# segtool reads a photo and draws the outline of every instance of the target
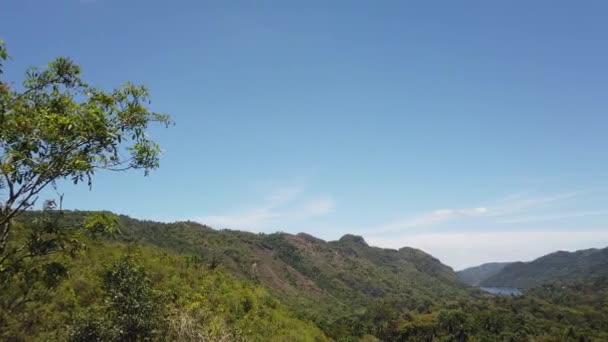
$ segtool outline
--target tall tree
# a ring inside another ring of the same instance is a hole
[[[96,170],[122,171],[140,168],[146,174],[159,166],[160,147],[146,133],[151,124],[170,125],[170,116],[150,111],[148,92],[145,87],[129,83],[107,92],[99,88],[90,86],[81,79],[81,70],[74,62],[67,58],[60,57],[49,63],[46,68],[28,68],[22,86],[15,86],[2,79],[4,65],[8,57],[4,42],[0,41],[0,288],[14,280],[15,274],[21,272],[27,263],[53,253],[65,251],[73,252],[79,245],[74,233],[86,230],[95,234],[113,224],[113,220],[103,215],[97,215],[78,225],[81,230],[61,226],[56,219],[44,219],[34,227],[21,227],[13,222],[16,217],[35,206],[44,189],[57,187],[59,181],[66,180],[76,183],[86,182],[90,188]],[[32,272],[42,278],[53,279],[54,275],[47,273],[39,267],[32,267]],[[60,203],[50,199],[42,208],[56,211],[61,208]],[[55,265],[50,268],[52,272],[63,271]]]

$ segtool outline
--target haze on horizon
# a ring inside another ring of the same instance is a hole
[[[24,67],[41,65],[59,55],[69,56],[82,66],[86,77],[104,88],[129,80],[145,84],[151,91],[155,110],[172,114],[176,126],[151,132],[165,150],[161,169],[144,178],[137,174],[101,173],[90,191],[65,185],[65,206],[72,209],[101,209],[160,221],[193,220],[213,226],[259,232],[305,232],[330,241],[348,233],[362,235],[370,245],[394,248],[409,246],[422,249],[456,269],[493,261],[530,260],[556,250],[571,250],[608,246],[607,114],[608,3],[593,1],[582,3],[562,1],[463,2],[438,4],[394,2],[243,2],[76,0],[28,0],[7,2],[0,13],[0,30],[13,58],[6,69],[6,79],[20,80]]]

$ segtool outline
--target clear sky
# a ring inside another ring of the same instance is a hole
[[[154,220],[196,220],[216,227],[268,232],[306,232],[331,240],[347,233],[361,234],[370,244],[386,247],[418,246],[457,269],[489,261],[528,260],[554,250],[608,246],[608,1],[324,1],[4,0],[0,6],[0,37],[7,42],[12,59],[6,66],[5,79],[19,81],[26,66],[41,66],[59,55],[71,57],[83,67],[85,80],[108,89],[128,80],[150,87],[154,110],[173,114],[176,126],[151,131],[164,148],[161,168],[150,175],[100,173],[92,190],[64,186],[66,208],[108,210]]]

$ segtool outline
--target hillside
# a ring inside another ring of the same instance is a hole
[[[419,250],[405,247],[398,250],[385,249],[369,246],[360,236],[346,235],[337,241],[325,241],[303,233],[295,235],[283,233],[259,234],[228,230],[215,230],[193,222],[161,223],[137,220],[122,216],[120,220],[125,240],[135,240],[140,243],[170,249],[177,252],[195,255],[205,262],[219,264],[238,277],[256,281],[287,302],[304,317],[323,324],[363,308],[380,299],[390,299],[401,303],[405,309],[415,310],[441,304],[465,296],[466,292],[451,268],[442,264],[435,258]]]
[[[460,280],[470,285],[475,286],[479,285],[482,281],[496,274],[500,271],[506,266],[510,264],[509,262],[495,262],[491,263],[486,263],[478,266],[467,268],[457,272],[457,275]]]
[[[452,269],[421,250],[405,247],[398,250],[371,247],[360,236],[346,235],[336,241],[325,241],[304,233],[295,235],[283,233],[261,234],[230,230],[218,230],[193,222],[163,223],[139,220],[124,216],[118,216],[121,233],[117,238],[122,242],[158,248],[181,254],[188,255],[204,264],[221,268],[241,280],[257,283],[279,298],[301,318],[310,320],[327,329],[343,318],[349,316],[381,301],[397,302],[403,311],[426,311],[466,297],[468,292],[466,286],[459,281]],[[67,212],[64,218],[66,222],[77,222],[89,213],[80,211]],[[22,220],[33,220],[36,213],[28,213]]]
[[[104,271],[127,255],[136,266],[144,268],[157,300],[163,306],[158,314],[165,317],[154,317],[167,336],[157,336],[152,340],[183,341],[293,341],[329,341],[324,333],[312,323],[298,318],[296,314],[259,285],[238,279],[220,268],[214,269],[194,259],[160,249],[117,242],[100,242],[87,239],[87,249],[77,258],[59,259],[69,266],[70,271],[68,279],[51,294],[43,292],[37,299],[40,303],[26,303],[22,310],[10,313],[0,310],[0,325],[8,328],[0,331],[0,341],[112,341],[117,339],[108,337],[97,339],[90,337],[91,327],[87,327],[88,337],[70,338],[75,326],[81,325],[83,321],[93,320],[88,325],[93,327],[104,319],[103,307],[109,299],[104,296],[102,280]],[[9,300],[20,292],[0,293],[0,301]]]
[[[513,287],[527,289],[543,284],[559,281],[573,281],[582,280],[601,275],[608,275],[608,248],[601,249],[590,249],[573,252],[560,251],[546,255],[530,262],[518,262],[507,265],[499,272],[481,282],[480,285],[484,286],[505,287]]]
[[[603,341],[608,338],[607,313],[603,302],[607,286],[606,277],[580,283],[546,286],[516,298],[497,297],[468,287],[459,280],[451,269],[424,252],[406,247],[396,250],[371,247],[360,236],[346,235],[336,241],[325,241],[306,234],[256,234],[227,230],[215,230],[193,222],[160,223],[119,216],[121,235],[102,241],[82,236],[88,247],[77,256],[59,255],[49,258],[50,265],[59,262],[67,267],[68,277],[53,291],[35,287],[36,298],[13,313],[0,311],[0,324],[6,328],[0,334],[0,339],[18,341],[41,340],[112,341],[117,339],[100,332],[120,333],[120,323],[110,305],[116,297],[108,295],[108,273],[129,276],[117,279],[123,295],[135,300],[132,313],[137,315],[141,308],[156,308],[155,314],[140,316],[142,324],[155,324],[151,340],[166,341],[443,341]],[[12,303],[27,283],[16,283],[0,295],[0,303]],[[36,225],[39,213],[29,212],[19,218],[18,231],[25,233],[29,225]],[[88,212],[66,212],[60,223],[71,226],[82,220]],[[133,291],[133,280],[142,278],[138,291]]]

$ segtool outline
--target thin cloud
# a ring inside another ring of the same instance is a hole
[[[565,193],[541,196],[530,196],[523,193],[508,196],[496,202],[499,202],[490,208],[489,212],[489,216],[503,216],[527,210],[532,208],[536,208],[545,206],[581,195],[581,192],[569,192]]]
[[[217,228],[246,229],[259,231],[263,229],[274,228],[279,225],[283,225],[327,215],[333,213],[336,205],[334,199],[327,195],[310,197],[306,198],[304,192],[304,187],[297,185],[280,187],[273,191],[268,195],[263,197],[261,205],[252,207],[242,210],[221,215],[210,215],[193,219],[196,221]]]
[[[376,227],[368,227],[360,230],[379,234],[402,231],[408,229],[434,226],[458,219],[477,218],[502,218],[511,216],[516,214],[520,215],[532,209],[542,208],[574,197],[580,194],[575,192],[565,193],[541,196],[531,196],[525,193],[514,194],[498,200],[493,204],[479,207],[463,208],[439,209],[393,221]]]
[[[608,216],[608,211],[585,211],[581,212],[571,212],[560,214],[549,215],[531,216],[521,216],[507,219],[499,221],[501,223],[523,223],[530,222],[551,221],[567,219],[574,218],[578,218],[594,216]]]
[[[212,227],[225,228],[258,227],[260,224],[279,217],[280,215],[265,208],[259,208],[243,212],[225,215],[211,215],[193,220]]]
[[[484,207],[478,207],[476,208],[452,209],[440,209],[427,213],[412,217],[399,220],[369,229],[375,233],[383,233],[401,230],[403,229],[430,226],[445,222],[453,219],[460,218],[482,216],[487,214],[488,209]]]
[[[304,212],[305,216],[321,216],[326,215],[331,213],[335,210],[336,204],[332,198],[328,196],[322,196],[309,201],[304,207]]]
[[[283,186],[273,191],[270,195],[266,196],[265,200],[270,208],[279,207],[292,201],[301,196],[304,191],[304,187],[301,185],[289,185],[287,186]]]

